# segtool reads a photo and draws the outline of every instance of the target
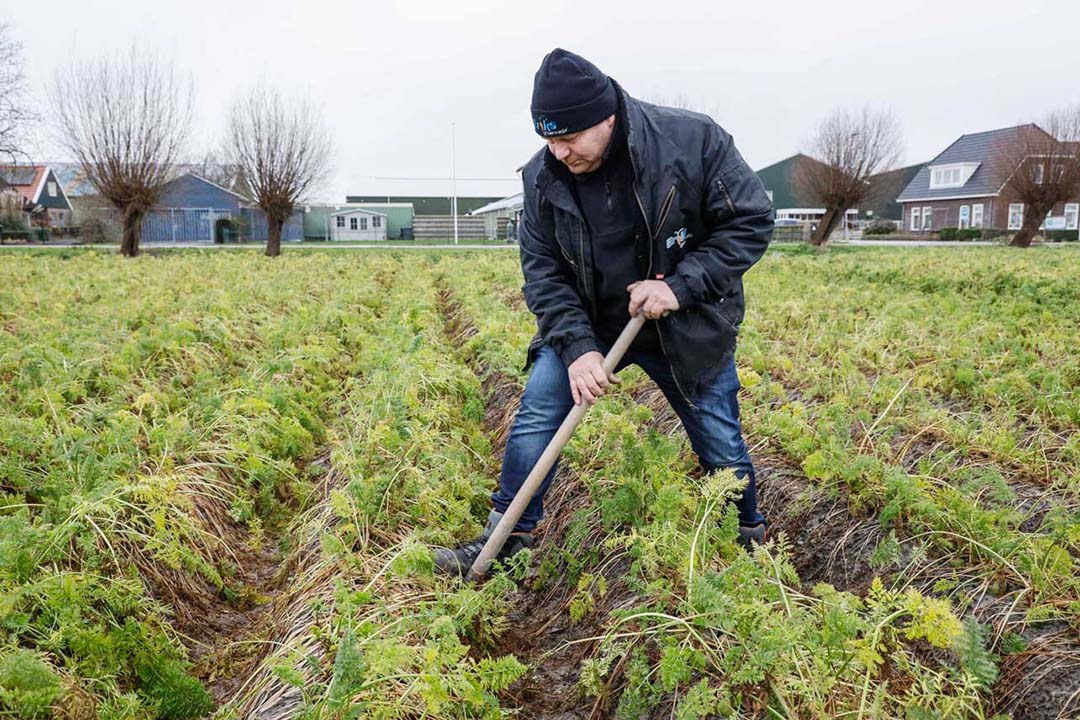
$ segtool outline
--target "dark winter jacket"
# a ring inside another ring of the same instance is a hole
[[[627,130],[628,149],[634,173],[634,196],[644,219],[644,232],[634,233],[641,279],[665,279],[679,301],[680,309],[657,321],[661,345],[680,390],[688,401],[724,367],[735,349],[736,335],[745,311],[741,275],[761,257],[770,241],[773,225],[773,207],[762,184],[735,147],[732,137],[707,116],[684,110],[661,107],[632,98],[616,85],[621,97],[619,120]],[[597,316],[594,267],[587,225],[571,191],[572,174],[544,147],[523,167],[524,205],[519,237],[526,305],[537,316],[538,334],[530,345],[526,368],[543,342],[552,346],[567,364],[586,352],[598,349],[592,323]]]

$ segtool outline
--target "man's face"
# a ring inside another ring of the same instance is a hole
[[[604,153],[611,138],[615,122],[615,115],[613,114],[594,126],[578,132],[546,139],[549,152],[568,167],[571,172],[577,174],[592,172],[601,165]]]

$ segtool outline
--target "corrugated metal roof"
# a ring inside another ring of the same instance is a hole
[[[523,207],[523,193],[518,193],[497,201],[484,205],[469,212],[468,215],[477,215],[509,208],[519,207]]]
[[[1015,141],[1019,133],[1025,129],[1033,129],[1042,132],[1036,125],[1029,124],[984,132],[962,135],[935,158],[922,167],[897,198],[898,202],[919,199],[947,198],[957,196],[981,196],[996,195],[1002,183],[992,163],[996,150]],[[979,163],[978,167],[963,186],[930,189],[931,166],[958,164],[958,163]]]

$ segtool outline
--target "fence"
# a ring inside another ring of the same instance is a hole
[[[220,239],[225,242],[266,242],[268,235],[268,225],[265,213],[257,208],[240,208],[239,213],[226,209],[200,208],[167,208],[150,211],[144,216],[141,227],[141,243],[213,243],[217,241],[217,223],[221,220],[230,220],[231,229]],[[282,228],[282,241],[297,241],[302,239],[302,214],[294,213]],[[103,219],[120,229],[121,214],[113,208],[102,208]]]
[[[233,218],[232,212],[226,210],[183,208],[153,210],[144,217],[142,224],[141,238],[143,242],[205,242],[212,243],[215,239],[215,225],[218,220]]]

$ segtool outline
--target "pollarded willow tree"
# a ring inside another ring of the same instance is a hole
[[[103,198],[121,214],[123,231],[121,254],[129,256],[138,255],[142,219],[157,203],[165,184],[172,176],[185,148],[190,130],[193,95],[192,83],[179,77],[172,65],[133,48],[128,54],[74,63],[58,71],[50,90],[54,132],[58,141],[80,165],[85,176]]]
[[[836,110],[816,127],[806,154],[816,162],[800,162],[794,166],[791,179],[796,194],[822,206],[826,212],[809,240],[812,245],[823,246],[849,209],[871,198],[876,188],[873,178],[895,166],[901,156],[902,142],[899,124],[893,113],[865,107],[858,111]]]
[[[247,95],[236,101],[231,110],[226,145],[226,159],[244,178],[258,207],[266,214],[268,229],[265,254],[272,257],[280,255],[283,225],[309,193],[325,180],[330,168],[331,140],[320,114],[307,99],[287,101],[279,93],[260,84]]]
[[[1010,246],[1028,248],[1047,216],[1058,206],[1077,200],[1080,196],[1080,105],[1050,113],[1040,124],[1021,125],[994,149],[992,171],[1001,188],[1001,195],[1011,203],[1023,205],[1022,223],[1010,242]]]

